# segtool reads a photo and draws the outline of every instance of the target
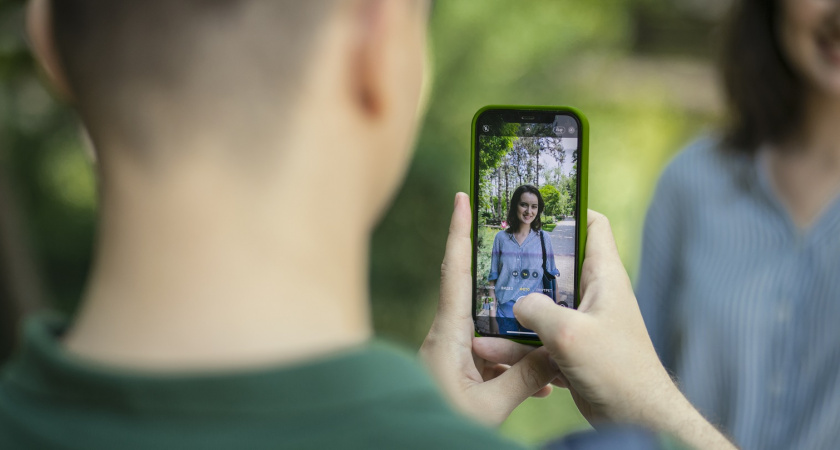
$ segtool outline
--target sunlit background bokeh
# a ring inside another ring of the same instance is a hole
[[[476,110],[487,104],[575,105],[588,116],[590,124],[590,207],[609,216],[623,260],[631,276],[636,273],[643,217],[658,175],[671,156],[699,133],[713,132],[722,110],[714,63],[715,31],[728,1],[694,0],[528,0],[437,0],[430,23],[432,89],[411,169],[392,207],[376,231],[372,247],[371,278],[375,325],[380,335],[416,350],[432,321],[438,288],[440,266],[454,192],[469,189],[470,121]],[[48,305],[71,313],[79,297],[90,261],[96,210],[94,173],[72,111],[57,102],[41,84],[23,36],[23,2],[0,0],[0,359],[9,355],[19,314]],[[503,433],[526,442],[538,442],[587,426],[566,393],[558,389],[547,399],[529,399],[502,427]],[[342,220],[323,208],[321,220]]]

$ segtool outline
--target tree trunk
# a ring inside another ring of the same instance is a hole
[[[497,183],[496,196],[497,200],[496,205],[495,217],[498,221],[501,219],[502,209],[502,194],[501,187],[502,189],[501,180],[501,176],[502,166],[497,168],[496,175],[496,179]]]
[[[504,200],[505,204],[503,210],[506,211],[510,208],[508,202],[510,201],[509,180],[509,167],[506,163],[505,168],[505,193]]]
[[[41,279],[31,248],[27,245],[30,241],[27,235],[23,217],[13,194],[13,190],[4,166],[0,165],[0,228],[0,364],[9,358],[17,344],[16,340],[19,334],[20,320],[26,315],[42,308],[44,296]]]

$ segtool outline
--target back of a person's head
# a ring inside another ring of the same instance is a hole
[[[94,140],[117,141],[146,159],[146,153],[166,146],[161,140],[178,142],[178,138],[222,128],[244,139],[261,127],[281,127],[297,99],[298,85],[304,77],[310,53],[333,9],[335,0],[147,0],[141,1],[61,0],[52,2],[52,28],[56,50],[74,103]]]
[[[147,370],[205,370],[275,363],[305,356],[297,351],[299,336],[320,324],[337,324],[308,342],[327,347],[344,339],[368,339],[365,289],[367,244],[372,229],[404,173],[416,127],[422,85],[428,3],[423,0],[154,0],[135,2],[100,0],[31,0],[27,16],[27,29],[33,49],[48,78],[78,111],[96,152],[99,223],[90,278],[66,342],[66,348],[95,362]],[[325,279],[312,268],[351,267],[337,281],[338,291],[308,289]],[[292,301],[305,295],[307,306],[293,311],[295,325],[278,326],[275,313],[287,314]]]
[[[321,191],[309,194],[322,199],[340,190],[348,200],[340,202],[351,215],[360,215],[359,228],[367,229],[385,205],[404,172],[416,127],[422,86],[428,1],[312,0],[151,0],[139,2],[118,2],[102,0],[31,0],[26,23],[34,52],[50,80],[77,110],[97,156],[102,215],[119,214],[112,206],[145,203],[159,215],[160,203],[218,205],[224,199],[231,208],[259,204],[258,196],[269,198],[275,215],[297,202],[293,188],[318,178]]]

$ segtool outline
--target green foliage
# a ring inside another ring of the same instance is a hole
[[[484,180],[490,178],[513,146],[513,137],[504,135],[500,136],[483,136],[481,140],[482,152],[479,161],[479,178]],[[498,203],[499,196],[494,196],[490,185],[483,182],[481,186],[482,190],[479,199],[480,211],[487,214],[490,221],[497,222],[501,220],[502,205]],[[504,127],[509,127],[509,124]],[[509,132],[513,130],[506,130]]]
[[[506,123],[499,132],[502,135],[496,136],[482,136],[481,140],[482,150],[481,158],[479,162],[479,169],[483,171],[492,170],[498,167],[503,159],[513,147],[514,134],[516,125],[511,123]]]
[[[27,294],[26,302],[32,304],[47,303],[66,311],[72,311],[77,304],[90,263],[97,200],[91,159],[85,152],[76,118],[68,108],[55,102],[40,81],[26,42],[23,24],[25,2],[0,2],[0,199],[0,234],[0,242],[10,238],[15,241],[16,251],[0,245],[0,268],[15,266],[17,270],[0,273],[0,303],[14,297],[13,289]],[[16,273],[18,279],[11,283],[6,280],[7,273]],[[4,227],[13,222],[17,227]]]
[[[559,185],[562,193],[562,198],[560,202],[560,210],[562,211],[562,215],[567,216],[574,216],[576,208],[576,199],[577,187],[576,176],[568,176],[564,174],[561,178]]]
[[[480,150],[479,194],[478,203],[481,216],[489,224],[498,224],[505,217],[513,191],[520,185],[529,184],[540,186],[542,180],[546,185],[554,183],[567,190],[565,183],[567,177],[559,166],[564,161],[566,152],[556,139],[528,136],[511,137],[507,136],[501,137],[481,137],[479,144]],[[567,208],[566,203],[558,206],[559,199],[552,202],[553,214],[564,214]],[[520,125],[506,124],[508,132],[523,133]],[[554,159],[558,167],[551,169],[546,168],[546,158]],[[556,195],[558,199],[569,197],[568,193]]]
[[[496,235],[502,229],[483,226],[479,228],[477,245],[479,249],[476,267],[477,269],[477,285],[480,286],[488,284],[488,277],[490,270],[491,252],[494,239]]]
[[[541,187],[539,190],[545,205],[545,213],[552,216],[560,215],[564,214],[564,209],[562,209],[565,205],[561,205],[561,193],[555,186],[548,184]]]

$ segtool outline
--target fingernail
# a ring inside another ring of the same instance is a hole
[[[459,192],[455,194],[454,206],[458,206],[457,205],[460,200],[460,198],[466,198],[467,196],[466,194],[462,192]]]

